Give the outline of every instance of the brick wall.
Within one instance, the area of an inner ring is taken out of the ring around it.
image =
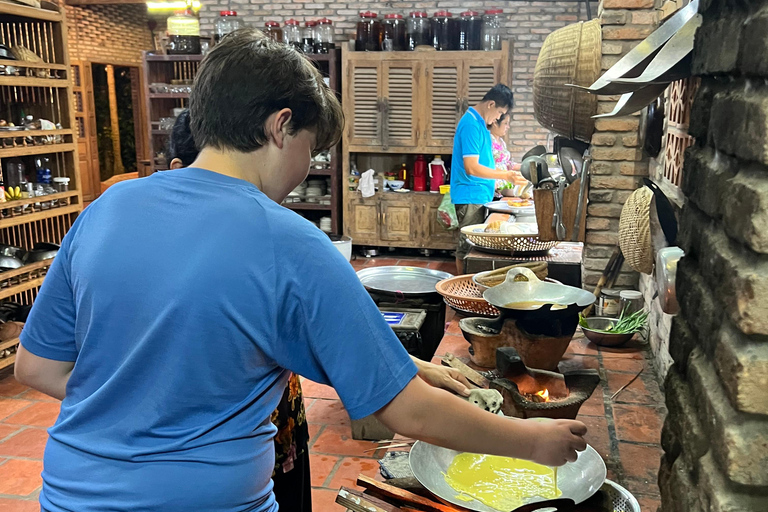
[[[663,455],[659,480],[663,512],[724,511],[768,511],[768,342],[768,130],[768,68],[765,57],[768,47],[768,15],[763,2],[736,3],[726,0],[702,1],[703,26],[697,31],[693,67],[703,81],[694,101],[689,133],[698,140],[686,155],[683,190],[687,198],[682,214],[679,244],[687,252],[678,269],[677,290],[682,312],[673,320],[669,348],[674,361],[666,380],[666,402],[669,412],[662,435]]]
[[[648,160],[639,146],[638,133],[639,115],[605,118],[596,120],[591,150],[593,161],[591,172],[586,240],[582,273],[584,285],[594,286],[598,281],[618,240],[619,219],[624,201],[642,184],[641,178],[648,175]],[[658,17],[653,0],[601,0],[599,9],[602,26],[602,69],[607,70],[655,29]],[[625,266],[615,285],[623,289],[637,285],[638,275]],[[599,113],[611,112],[619,97],[600,96],[598,106]]]
[[[138,4],[120,5],[66,6],[67,15],[70,59],[106,63],[114,62],[141,65],[141,51],[153,48],[152,35],[148,27],[148,18],[146,5]]]
[[[414,10],[426,10],[430,15],[439,8],[449,9],[456,15],[469,8],[480,11],[499,6],[503,7],[508,17],[505,24],[507,36],[514,42],[513,75],[514,79],[512,86],[516,100],[510,127],[509,148],[514,158],[519,158],[529,149],[538,144],[546,144],[548,140],[548,131],[538,125],[533,116],[532,80],[536,59],[545,38],[550,32],[579,20],[586,20],[586,13],[582,2],[548,2],[478,0],[464,1],[395,1],[384,4],[367,0],[355,3],[337,2],[321,2],[317,0],[298,0],[292,3],[276,3],[270,0],[206,0],[200,13],[202,33],[212,33],[214,21],[218,16],[218,12],[230,6],[252,26],[262,28],[265,20],[283,21],[292,17],[301,21],[326,17],[334,21],[338,42],[353,39],[359,11],[371,10],[378,13],[380,18],[385,14],[391,12],[407,13]],[[596,3],[591,11],[596,15]]]

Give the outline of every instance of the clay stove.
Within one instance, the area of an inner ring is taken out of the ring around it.
[[[498,390],[503,396],[502,412],[507,416],[523,418],[545,417],[555,419],[575,419],[581,406],[592,394],[600,381],[599,373],[595,370],[574,370],[561,374],[549,371],[532,369],[526,367],[516,349],[511,347],[503,347],[496,350],[496,372],[499,376],[493,380],[489,388]]]

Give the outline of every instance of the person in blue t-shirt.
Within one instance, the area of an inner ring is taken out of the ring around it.
[[[342,255],[316,226],[279,204],[307,175],[312,154],[335,145],[344,125],[340,105],[313,65],[297,51],[248,28],[228,35],[202,61],[190,100],[191,130],[200,152],[192,166],[114,185],[78,217],[52,264],[22,333],[15,371],[17,380],[63,401],[46,446],[40,503],[43,511],[273,512],[278,509],[272,490],[275,428],[270,421],[291,372],[334,386],[352,420],[373,414],[394,432],[462,451],[519,457],[550,465],[564,465],[586,447],[584,423],[559,419],[542,423],[507,419],[486,412],[416,376],[417,368]]]
[[[493,200],[496,180],[505,180],[522,186],[528,182],[520,175],[518,163],[508,171],[497,170],[494,161],[491,136],[488,126],[496,122],[513,107],[513,93],[506,85],[497,84],[485,94],[480,103],[468,109],[461,119],[455,132],[452,159],[450,187],[451,200],[455,207],[460,229],[468,225],[481,224],[486,220],[483,205]],[[459,275],[463,273],[463,261],[471,248],[465,235],[460,235],[456,256],[456,263]]]

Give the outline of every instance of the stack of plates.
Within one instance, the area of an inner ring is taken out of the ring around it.
[[[319,228],[323,231],[327,233],[331,233],[331,218],[329,217],[321,217],[319,223]]]

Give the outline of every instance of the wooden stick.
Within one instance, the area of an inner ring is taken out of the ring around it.
[[[452,354],[448,353],[442,359],[442,364],[457,370],[473,384],[477,387],[488,388],[490,384],[490,381],[479,373],[468,366]]]
[[[355,512],[401,512],[401,509],[374,497],[365,495],[359,491],[343,487],[339,491],[336,499],[336,503],[343,506]]]
[[[411,445],[411,443],[397,443],[399,444],[395,444],[384,446],[378,446],[378,447],[365,450],[364,453],[371,453],[377,451],[381,449],[389,449],[407,447]]]
[[[457,512],[456,508],[444,505],[402,489],[383,483],[377,481],[364,475],[359,475],[357,481],[357,485],[382,495],[388,498],[392,498],[402,502],[419,506],[426,512]]]
[[[621,254],[621,250],[617,245],[608,262],[594,291],[595,296],[599,301],[600,294],[607,281],[609,276],[613,271],[615,265]],[[594,306],[594,303],[584,310],[583,315],[584,317],[588,317],[591,313]]]
[[[643,373],[644,369],[645,368],[643,368],[628,382],[612,395],[610,399],[612,401],[625,389],[629,386]]]

